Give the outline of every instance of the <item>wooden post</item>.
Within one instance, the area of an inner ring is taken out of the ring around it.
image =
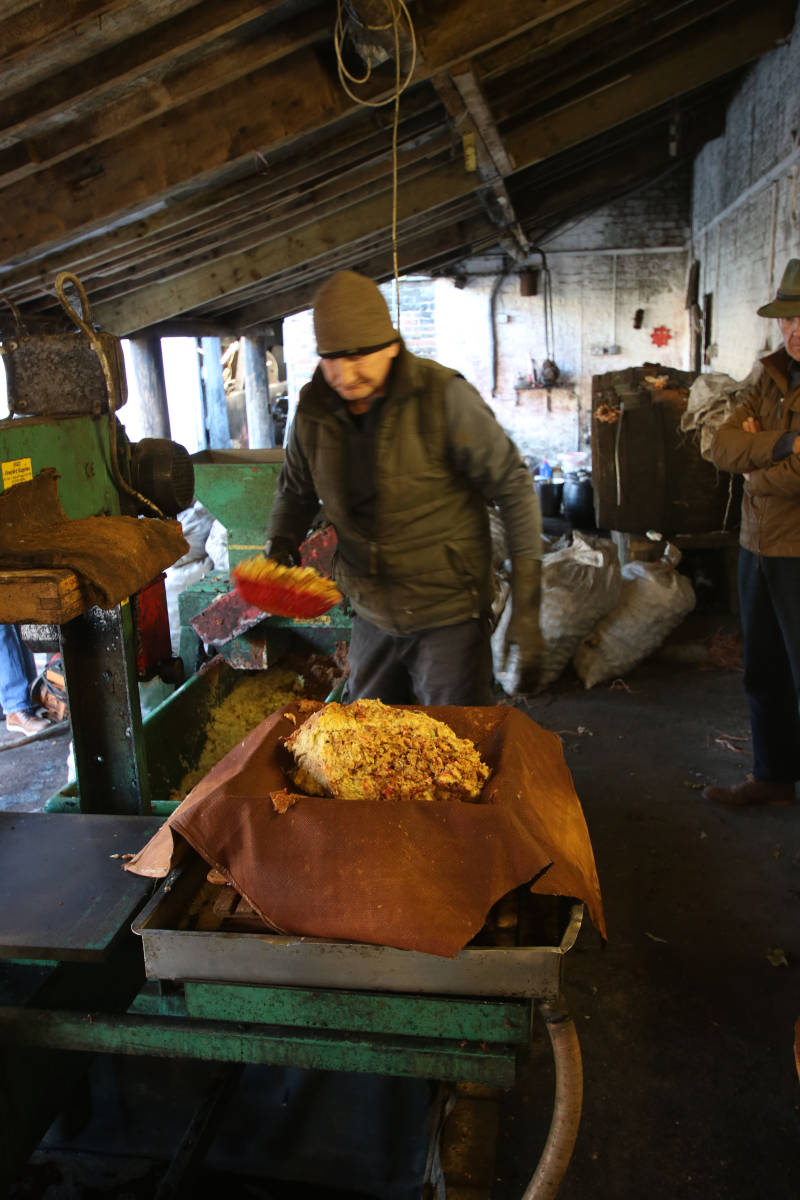
[[[269,400],[269,386],[266,359],[267,344],[264,336],[242,337],[241,342],[244,351],[245,393],[249,449],[274,448],[274,432]]]
[[[163,438],[171,438],[170,422],[160,338],[156,336],[129,338],[137,390],[141,401],[141,418],[144,437]]]
[[[202,354],[201,376],[205,400],[207,433],[209,448],[226,449],[230,447],[230,435],[221,359],[221,346],[220,339],[216,337],[204,337],[200,339]]]

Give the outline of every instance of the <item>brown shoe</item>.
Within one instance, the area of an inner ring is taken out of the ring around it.
[[[49,728],[51,724],[48,720],[31,713],[19,711],[6,715],[6,727],[10,732],[21,733],[28,737]]]
[[[789,805],[795,802],[795,783],[785,783],[763,780],[757,780],[752,777],[741,783],[728,788],[713,786],[705,788],[703,792],[704,798],[712,802],[734,807],[741,807],[763,805]]]

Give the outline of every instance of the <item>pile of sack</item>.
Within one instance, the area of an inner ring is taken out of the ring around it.
[[[173,654],[178,655],[180,636],[180,619],[178,607],[178,597],[188,587],[197,582],[212,571],[228,571],[227,530],[197,501],[189,508],[179,513],[177,518],[180,523],[184,535],[190,547],[179,560],[166,570],[165,586]]]
[[[537,691],[542,691],[559,676],[570,661],[586,688],[623,675],[659,648],[669,634],[697,604],[691,581],[677,571],[681,551],[666,541],[660,558],[654,562],[632,561],[621,568],[616,547],[609,539],[587,535],[575,530],[570,544],[561,546],[544,555],[542,567],[542,595],[540,617],[544,646],[543,664]],[[517,693],[515,666],[504,661],[504,636],[511,615],[507,581],[501,576],[498,584],[499,614],[492,640],[495,677],[508,695]]]

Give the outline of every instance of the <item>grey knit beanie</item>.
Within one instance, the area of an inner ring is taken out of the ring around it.
[[[398,340],[399,334],[393,327],[387,303],[375,282],[355,272],[343,270],[335,274],[318,289],[313,302],[313,315],[318,355],[353,354],[370,352]]]

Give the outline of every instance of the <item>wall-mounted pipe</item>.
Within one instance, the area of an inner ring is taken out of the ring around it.
[[[497,301],[502,287],[509,274],[508,265],[504,262],[503,270],[498,276],[493,286],[490,299],[490,330],[492,361],[492,396],[496,398],[499,388],[498,384],[499,378],[499,351],[496,314],[497,310]]]

